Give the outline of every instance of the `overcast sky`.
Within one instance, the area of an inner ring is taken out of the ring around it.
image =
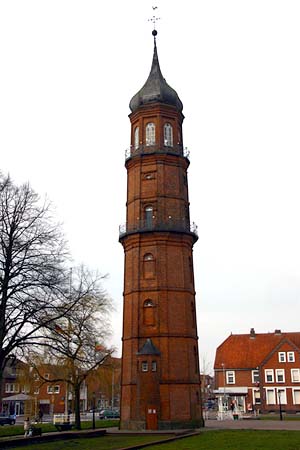
[[[47,195],[56,206],[57,219],[63,222],[74,264],[83,263],[110,276],[104,285],[115,301],[113,342],[120,350],[122,329],[123,250],[118,241],[118,226],[125,221],[126,183],[124,155],[130,139],[129,100],[142,87],[150,70],[153,50],[152,25],[147,19],[153,16],[152,5],[157,5],[158,52],[162,72],[167,81],[178,93],[184,105],[184,144],[190,151],[189,186],[191,217],[198,225],[199,239],[194,248],[194,260],[200,355],[206,366],[213,366],[216,347],[231,333],[248,333],[252,326],[258,332],[272,332],[276,327],[285,331],[299,331],[300,301],[300,214],[299,204],[300,184],[300,58],[300,0],[187,0],[127,0],[0,0],[0,167],[18,183],[29,180],[33,188],[42,196]]]

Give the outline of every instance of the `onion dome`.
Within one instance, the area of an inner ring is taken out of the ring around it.
[[[152,65],[147,81],[137,94],[134,95],[131,100],[129,106],[132,112],[135,112],[139,107],[153,103],[160,103],[175,106],[177,110],[181,112],[183,108],[183,105],[176,91],[168,85],[161,72],[158,57],[156,43],[156,30],[153,30],[154,42],[154,51]]]

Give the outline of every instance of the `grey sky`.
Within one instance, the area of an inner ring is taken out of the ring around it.
[[[58,219],[62,220],[75,263],[82,262],[111,275],[105,286],[115,300],[114,343],[120,348],[122,320],[123,250],[118,241],[118,225],[125,221],[126,176],[124,153],[129,144],[129,100],[144,84],[150,70],[153,47],[150,23],[146,20],[153,15],[151,5],[158,4],[158,52],[162,72],[168,83],[176,89],[184,105],[184,143],[190,150],[189,188],[192,220],[198,224],[199,240],[194,249],[194,256],[200,353],[207,363],[213,364],[215,348],[231,333],[247,333],[252,326],[260,333],[280,328],[285,331],[299,331],[300,261],[299,163],[300,81],[299,40],[300,1],[256,0],[144,1],[137,0],[102,2],[94,0],[1,0],[0,5],[0,150],[2,171],[9,172],[16,182],[29,181],[41,195],[47,194],[56,206]]]

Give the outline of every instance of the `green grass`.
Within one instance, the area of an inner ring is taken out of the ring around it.
[[[16,435],[20,435],[24,434],[24,430],[23,425],[5,425],[0,427],[0,437],[12,436]],[[96,423],[96,428],[102,428],[119,427],[119,420],[96,420],[95,425]],[[36,425],[38,427],[42,426],[42,433],[45,433],[57,431],[56,427],[51,423],[45,423]],[[85,421],[81,423],[82,429],[92,429],[92,421]]]
[[[115,450],[126,447],[155,441],[170,437],[167,435],[151,435],[131,436],[124,435],[120,436],[106,436],[94,438],[71,439],[41,444],[40,443],[18,447],[10,447],[11,450],[15,449],[38,450]]]
[[[161,444],[158,446],[153,446],[147,447],[147,450],[155,450],[159,449],[164,450],[300,450],[300,431],[280,431],[244,430],[216,430],[214,431],[203,431],[200,435],[175,441],[171,443]]]
[[[210,430],[201,432],[199,435],[180,439],[173,442],[147,447],[148,450],[254,450],[300,450],[300,431],[282,431],[276,430],[272,431],[254,430]],[[106,436],[94,438],[79,438],[46,443],[40,443],[27,445],[23,447],[17,447],[29,450],[114,450],[134,445],[141,445],[145,443],[149,443],[170,437],[167,435],[122,435]]]

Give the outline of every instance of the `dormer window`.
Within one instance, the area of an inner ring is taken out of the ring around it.
[[[279,362],[286,362],[286,353],[284,352],[278,352],[278,358]]]
[[[153,123],[148,123],[146,126],[146,146],[150,146],[155,144],[155,124]]]
[[[173,129],[171,124],[170,123],[166,123],[164,126],[164,145],[169,147],[173,147]]]
[[[139,127],[136,127],[134,131],[134,147],[135,149],[139,148]]]

